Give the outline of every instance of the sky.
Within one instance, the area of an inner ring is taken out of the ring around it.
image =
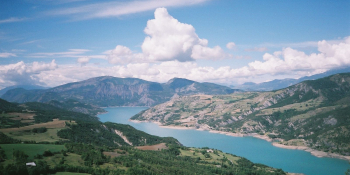
[[[130,77],[163,83],[175,77],[185,78],[201,82],[211,82],[231,86],[249,82],[259,83],[283,78],[298,78],[350,66],[350,0],[331,1],[327,0],[263,0],[105,0],[0,0],[0,89],[14,85],[26,84],[51,87],[99,76]]]

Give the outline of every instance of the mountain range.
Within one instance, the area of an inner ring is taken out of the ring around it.
[[[1,96],[7,92],[9,90],[18,88],[22,88],[27,90],[40,89],[48,89],[45,87],[34,85],[13,85],[15,86],[11,86],[1,89],[0,92],[0,96]]]
[[[314,80],[325,77],[335,74],[342,73],[350,72],[350,67],[339,69],[327,71],[323,73],[317,74],[311,76],[307,76],[296,79],[286,78],[288,79],[276,79],[271,81],[260,83],[247,82],[241,85],[233,86],[232,87],[236,89],[241,89],[247,91],[269,91],[281,89],[308,80]]]
[[[100,106],[152,106],[169,100],[173,97],[184,95],[203,94],[229,94],[238,91],[227,87],[210,83],[201,83],[190,80],[179,78],[174,78],[165,83],[157,83],[135,78],[119,78],[108,76],[101,77],[98,77],[78,82],[70,83],[52,88],[46,89],[41,89],[27,90],[22,88],[18,88],[9,90],[0,97],[8,101],[20,103],[29,102],[48,102],[52,100],[65,101],[72,99],[80,102]]]

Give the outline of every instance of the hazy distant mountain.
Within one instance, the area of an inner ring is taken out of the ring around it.
[[[339,73],[343,73],[350,72],[350,67],[346,67],[348,68],[333,70],[331,70],[323,73],[310,76],[306,76],[298,79],[290,79],[274,80],[267,82],[257,84],[252,82],[247,82],[241,85],[234,86],[235,89],[241,89],[247,91],[268,91],[281,89],[301,82],[307,80],[313,80],[329,76],[335,74]]]
[[[151,82],[135,78],[119,78],[108,76],[98,77],[79,82],[71,83],[48,89],[42,90],[26,90],[22,88],[13,89],[8,91],[0,98],[13,102],[23,103],[31,101],[44,102],[48,102],[52,100],[65,101],[69,99],[73,99],[82,102],[102,106],[151,106],[168,100],[176,94],[179,95],[204,94],[227,94],[232,93],[236,90],[223,86],[210,83],[202,83],[180,78],[175,78],[166,83],[160,84],[162,83]]]
[[[17,88],[22,88],[27,90],[38,89],[48,89],[46,88],[41,86],[33,85],[13,85],[15,86],[10,86],[0,90],[0,96],[1,96],[7,92],[9,90]]]

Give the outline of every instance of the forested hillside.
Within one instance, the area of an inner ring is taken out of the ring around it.
[[[127,125],[108,122],[102,123],[95,117],[86,114],[65,110],[66,105],[68,110],[70,102],[66,104],[60,102],[58,107],[47,104],[35,102],[16,104],[0,99],[1,104],[0,143],[0,174],[31,174],[54,174],[60,172],[70,172],[94,174],[194,174],[239,174],[282,175],[287,174],[282,170],[273,168],[260,164],[255,164],[244,158],[207,148],[189,148],[182,146],[175,138],[153,136]],[[37,166],[33,167],[24,166],[28,162],[35,162]]]

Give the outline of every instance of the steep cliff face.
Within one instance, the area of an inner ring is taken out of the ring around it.
[[[52,100],[65,101],[69,99],[73,99],[81,102],[88,103],[100,106],[152,106],[168,100],[176,94],[178,95],[201,94],[228,94],[236,91],[227,87],[209,83],[200,83],[185,79],[175,78],[166,83],[162,84],[143,80],[135,78],[119,78],[106,76],[104,77],[98,77],[79,82],[71,83],[45,90],[34,90],[14,89],[9,91],[2,96],[2,98],[12,102],[16,102],[20,103],[32,101],[43,102],[47,102]]]

